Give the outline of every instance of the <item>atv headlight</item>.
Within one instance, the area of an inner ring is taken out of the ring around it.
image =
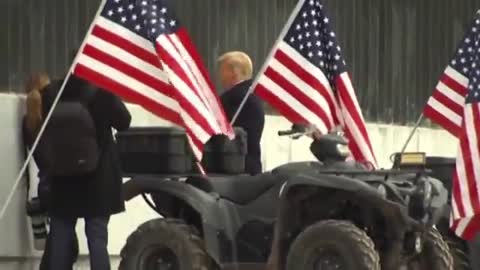
[[[349,156],[350,155],[350,151],[348,147],[348,145],[341,144],[337,144],[336,147],[336,149],[339,155],[345,157]]]

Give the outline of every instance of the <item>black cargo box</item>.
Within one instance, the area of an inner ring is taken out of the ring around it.
[[[192,155],[186,138],[185,131],[181,129],[169,127],[132,127],[129,130],[117,133],[116,138],[123,172],[127,174],[174,174],[187,173],[192,170]]]
[[[133,127],[128,130],[116,134],[117,144],[121,161],[123,172],[127,174],[172,174],[199,173],[184,130],[172,127]],[[245,157],[247,153],[247,134],[243,129],[235,128],[236,137],[231,142],[226,136],[220,135],[213,136],[210,141],[205,144],[203,158],[201,163],[207,173],[222,174],[239,174],[245,172]]]
[[[227,136],[221,135],[213,136],[210,141],[205,144],[202,165],[207,173],[230,174],[239,174],[245,172],[245,157],[247,153],[247,134],[242,128],[235,128],[235,139],[230,141]]]

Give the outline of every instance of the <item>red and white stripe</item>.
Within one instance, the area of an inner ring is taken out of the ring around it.
[[[78,57],[74,69],[74,74],[118,95],[131,102],[141,104],[147,109],[176,124],[180,124],[178,101],[171,95],[172,91],[166,74],[162,69],[159,61],[151,42],[121,26],[101,17],[98,17],[90,35],[86,37],[85,46]]]
[[[459,133],[460,144],[456,164],[456,170],[453,179],[452,204],[452,222],[451,226],[457,235],[465,239],[471,239],[480,227],[480,221],[477,215],[480,214],[480,171],[477,169],[480,168],[480,111],[479,104],[466,104],[464,108],[462,128]]]
[[[356,160],[370,162],[376,167],[377,163],[354,90],[348,73],[344,73],[335,79],[336,97],[330,83],[322,70],[311,63],[288,44],[282,41],[275,50],[264,72],[259,78],[255,87],[256,93],[274,107],[289,120],[295,123],[307,123],[315,125],[324,135],[337,125],[342,126],[346,133],[353,156]]]
[[[182,28],[172,34],[159,36],[156,41],[156,50],[161,60],[164,69],[167,73],[171,83],[178,95],[184,97],[179,102],[181,107],[188,106],[189,103],[195,104],[195,108],[184,109],[186,114],[182,114],[182,118],[186,121],[184,125],[191,126],[194,134],[199,136],[192,136],[192,142],[194,146],[202,145],[209,140],[212,135],[219,134],[226,134],[232,137],[233,132],[221,107],[218,97],[214,94],[214,89],[205,71],[202,67],[200,58],[193,47],[190,39],[186,31]],[[196,113],[191,109],[198,109],[201,115],[209,116],[201,121],[192,121],[189,116]],[[202,131],[202,127],[208,127]],[[198,147],[197,151],[201,150]]]
[[[462,123],[463,109],[467,92],[468,82],[468,78],[460,73],[452,67],[448,66],[445,71],[436,87],[436,88],[432,96],[429,100],[424,110],[424,115],[429,118],[434,122],[438,124],[457,137],[460,132]]]
[[[277,109],[281,114],[294,123],[307,123],[314,124],[322,133],[326,133],[332,129],[337,121],[335,111],[339,110],[332,89],[326,76],[320,69],[311,63],[285,42],[280,42],[267,67],[264,73],[260,75],[255,90],[257,94]]]
[[[195,66],[179,58],[179,53],[175,47],[170,47],[168,53],[173,54],[169,57],[166,53],[159,55],[152,42],[122,26],[100,16],[97,18],[91,33],[86,39],[86,44],[79,56],[74,69],[74,74],[118,95],[130,102],[137,103],[158,116],[185,128],[194,153],[197,158],[201,160],[203,145],[212,135],[231,132],[231,130],[212,88],[208,86],[208,78],[205,73],[199,72],[198,63],[196,71],[187,70]],[[196,80],[202,84],[192,83]],[[176,66],[173,61],[178,61]]]
[[[365,123],[349,74],[346,71],[337,77],[335,81],[338,99],[342,113],[336,118],[343,119],[342,127],[345,131],[346,136],[349,141],[349,147],[355,160],[363,162],[369,162],[377,169],[377,163]]]

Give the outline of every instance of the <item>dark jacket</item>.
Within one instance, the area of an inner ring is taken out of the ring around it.
[[[253,175],[258,174],[262,172],[261,153],[261,148],[260,143],[264,127],[265,118],[265,114],[262,102],[254,93],[247,100],[234,125],[234,126],[243,128],[247,132],[248,138],[248,153],[245,161],[246,163],[246,172]],[[235,86],[231,89],[226,91],[221,97],[221,101],[229,120],[231,120],[239,107],[243,99],[247,93],[252,83],[252,80],[247,80]]]
[[[39,170],[39,175],[40,175],[45,171],[46,165],[45,158],[43,155],[43,151],[39,150],[42,148],[42,140],[40,140],[39,144],[38,144],[34,153],[33,154],[33,159],[35,162]],[[35,141],[36,138],[34,134],[33,134],[28,130],[27,125],[26,116],[24,116],[22,122],[22,136],[24,145],[30,149],[33,145]]]
[[[49,203],[48,204],[49,199],[50,189],[48,182],[45,176],[46,170],[46,159],[43,155],[45,151],[42,151],[43,144],[41,139],[33,154],[33,158],[39,170],[38,174],[39,182],[37,188],[37,195],[40,200],[41,205],[42,209],[47,210]],[[27,126],[26,115],[22,122],[22,133],[23,141],[24,145],[30,149],[33,145],[36,138],[28,129]],[[26,186],[30,189],[30,181],[29,179]],[[26,150],[25,152],[26,156],[28,153]]]
[[[95,172],[87,175],[83,175],[64,177],[49,177],[47,168],[47,176],[51,186],[51,196],[49,208],[50,215],[64,217],[94,217],[111,215],[124,211],[124,202],[122,198],[122,176],[119,159],[112,132],[112,127],[120,131],[130,128],[131,116],[126,107],[120,99],[109,92],[97,89],[83,81],[72,76],[66,86],[60,100],[78,100],[86,90],[90,89],[96,92],[90,102],[89,109],[96,126],[97,138],[101,151],[99,165]],[[62,81],[53,81],[42,93],[43,110],[45,117],[51,107],[61,85]]]

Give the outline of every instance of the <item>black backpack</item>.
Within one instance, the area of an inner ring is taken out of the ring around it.
[[[49,174],[53,176],[69,176],[80,175],[94,172],[97,168],[100,156],[100,149],[97,140],[97,135],[95,123],[89,110],[89,103],[94,98],[95,92],[91,91],[81,100],[60,100],[54,109],[51,117],[47,124],[42,140],[45,147]],[[89,92],[90,89],[78,90]]]

